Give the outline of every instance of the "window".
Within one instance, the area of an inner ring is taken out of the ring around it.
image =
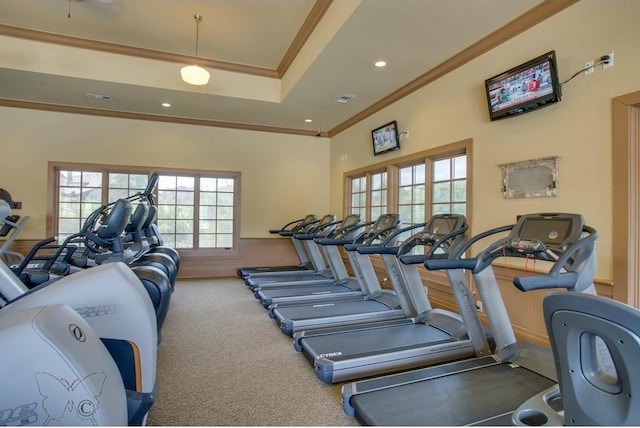
[[[370,215],[370,220],[375,220],[381,215],[387,213],[387,171],[371,175],[371,192]]]
[[[239,186],[240,174],[235,172],[155,170],[158,174],[156,201],[158,208],[157,223],[166,245],[176,248],[193,249],[236,249],[239,238]],[[52,190],[55,195],[53,229],[47,233],[58,236],[59,242],[81,230],[84,221],[90,214],[101,206],[144,190],[152,170],[140,168],[62,164],[52,164],[52,170],[55,177]]]
[[[466,155],[461,155],[438,160],[433,162],[432,195],[432,213],[449,213],[466,214],[467,186],[467,165]]]
[[[55,234],[62,241],[71,235],[80,231],[84,221],[91,213],[102,205],[102,172],[63,169],[58,172],[57,201],[57,229]]]
[[[349,191],[345,198],[345,213],[370,213],[366,220],[371,220],[385,212],[398,212],[404,224],[415,224],[424,222],[436,213],[458,213],[468,216],[470,195],[467,180],[468,174],[469,154],[471,150],[471,140],[466,140],[434,149],[428,150],[411,155],[401,157],[354,171],[345,173],[345,179],[348,184],[345,188]]]
[[[399,183],[398,212],[403,223],[410,224],[420,223],[425,221],[425,162],[419,164],[402,168],[399,169]]]
[[[125,198],[129,196],[145,190],[148,180],[148,174],[113,173],[109,172],[108,201],[114,201],[121,198]]]
[[[367,176],[362,177],[356,177],[351,180],[351,205],[350,214],[360,214],[361,219],[367,219]]]
[[[158,183],[158,196],[157,200],[158,210],[157,223],[166,245],[176,248],[194,248],[195,213],[195,178],[178,176],[160,175]]]
[[[360,214],[362,221],[372,221],[378,218],[382,214],[386,213],[387,205],[387,171],[375,173],[369,173],[363,176],[350,179],[351,183],[351,188],[350,199],[351,201],[349,213],[353,214]]]
[[[199,237],[200,247],[208,247],[212,248],[221,247],[233,247],[234,206],[234,195],[235,183],[233,179],[229,178],[215,178],[207,177],[200,180],[200,220]]]

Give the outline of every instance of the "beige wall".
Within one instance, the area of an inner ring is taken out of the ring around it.
[[[242,175],[241,226],[241,238],[269,236],[268,230],[312,212],[320,216],[328,212],[329,200],[329,139],[271,133],[100,117],[9,108],[0,108],[0,127],[2,134],[0,145],[0,186],[10,192],[13,199],[23,203],[23,208],[15,213],[32,218],[20,238],[42,239],[45,235],[48,161],[98,163],[215,170],[240,171]]]
[[[640,12],[640,1],[603,1],[583,0],[544,22],[331,139],[331,206],[334,211],[342,210],[343,203],[342,185],[344,172],[387,159],[469,138],[474,139],[473,190],[473,232],[477,233],[497,226],[514,222],[516,215],[528,212],[563,211],[582,213],[588,224],[599,230],[597,278],[612,279],[612,173],[611,98],[640,89],[640,27],[637,22]],[[529,114],[495,122],[489,122],[483,80],[550,50],[557,52],[560,79],[565,80],[583,67],[585,62],[614,50],[614,67],[604,71],[600,67],[591,75],[578,77],[564,86],[562,102]],[[499,164],[559,155],[559,197],[505,200],[500,192],[502,177]],[[410,131],[409,138],[403,140],[401,151],[373,158],[369,130],[396,118],[401,129]],[[340,161],[341,155],[347,155],[346,161]]]
[[[30,215],[33,219],[21,237],[35,239],[45,237],[47,162],[51,160],[77,162],[142,165],[182,168],[236,170],[242,173],[241,237],[266,237],[268,229],[310,212],[321,215],[330,210],[340,214],[343,209],[342,181],[344,172],[383,160],[470,138],[474,140],[474,170],[473,231],[478,232],[499,225],[513,222],[517,214],[538,211],[569,211],[582,213],[590,224],[600,231],[598,278],[611,279],[612,230],[611,175],[611,98],[640,89],[640,28],[635,21],[640,14],[640,2],[583,0],[541,24],[336,136],[330,139],[237,130],[5,108],[0,108],[0,126],[2,130],[0,184],[24,205],[20,215]],[[488,121],[483,80],[553,48],[557,52],[561,81],[581,69],[585,61],[615,51],[614,68],[578,77],[564,87],[563,102],[530,114],[497,122]],[[500,190],[502,174],[497,164],[560,155],[559,196],[555,198],[503,200]],[[400,152],[373,158],[369,130],[396,118],[402,130],[411,131]]]

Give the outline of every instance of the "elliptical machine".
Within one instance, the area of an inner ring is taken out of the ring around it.
[[[33,288],[62,276],[75,275],[90,268],[108,264],[130,262],[131,256],[125,256],[125,250],[121,236],[131,215],[131,202],[125,199],[120,199],[109,205],[111,208],[106,214],[104,209],[94,211],[87,220],[81,231],[69,237],[59,246],[49,246],[54,241],[52,237],[35,245],[19,266],[13,268],[12,270],[28,288]],[[171,290],[170,282],[164,271],[155,266],[139,264],[133,271],[146,290],[153,304],[158,332],[160,332],[169,309]],[[38,256],[39,252],[54,249],[55,253]],[[98,224],[97,220],[101,215],[104,219]],[[79,257],[78,252],[82,253]]]
[[[19,425],[61,425],[65,426],[78,425],[122,426],[128,423],[126,397],[123,383],[117,368],[98,336],[83,318],[66,305],[51,305],[10,313],[0,310],[0,342],[6,345],[0,351],[2,358],[0,369],[4,393],[0,395],[0,425],[6,426]]]
[[[148,293],[137,276],[127,266],[120,262],[103,264],[90,269],[81,270],[72,275],[56,277],[29,290],[7,265],[0,263],[0,298],[1,314],[10,314],[37,307],[55,304],[64,304],[70,306],[83,316],[100,337],[111,354],[119,370],[126,389],[129,423],[133,425],[142,424],[155,400],[157,393],[156,372],[158,335],[156,315]],[[0,201],[0,206],[6,206],[5,201]]]
[[[148,294],[134,273],[124,263],[110,263],[44,283],[30,290],[19,280],[4,263],[0,263],[0,294],[7,303],[0,311],[0,314],[9,314],[41,306],[56,304],[64,304],[69,306],[82,316],[95,331],[111,354],[120,371],[126,389],[129,413],[129,423],[133,425],[141,425],[157,395],[156,369],[157,365],[157,348],[158,340],[155,313]]]
[[[19,265],[12,268],[30,288],[45,282],[53,277],[62,276],[90,267],[106,263],[123,262],[129,265],[140,280],[149,294],[155,309],[159,336],[163,324],[169,309],[170,295],[173,290],[179,264],[179,255],[174,249],[162,246],[161,237],[156,227],[157,239],[152,243],[143,243],[141,226],[146,224],[148,229],[153,229],[155,217],[147,215],[147,206],[155,207],[153,193],[158,181],[158,174],[153,172],[144,191],[100,207],[89,215],[79,232],[70,236],[59,245],[51,245],[56,238],[50,238],[37,244]],[[132,202],[140,202],[133,212]],[[130,242],[125,242],[126,235],[130,237]],[[45,256],[38,255],[48,250]]]

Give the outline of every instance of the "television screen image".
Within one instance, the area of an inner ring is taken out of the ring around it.
[[[487,79],[485,83],[490,112],[491,121],[513,115],[524,113],[560,100],[560,86],[558,82],[557,71],[554,52],[550,52],[537,58],[490,79]]]
[[[397,121],[393,121],[373,130],[372,135],[374,155],[377,155],[391,151],[400,149],[399,140],[399,135]]]

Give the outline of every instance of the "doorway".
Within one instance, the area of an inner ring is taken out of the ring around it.
[[[631,305],[640,309],[640,91],[613,98],[612,105],[613,171],[613,276],[614,283],[613,294],[614,299]]]

